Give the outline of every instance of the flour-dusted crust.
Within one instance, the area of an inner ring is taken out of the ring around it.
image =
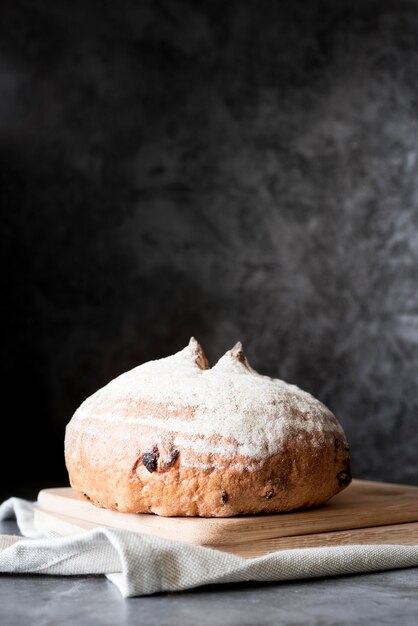
[[[211,370],[202,349],[193,338],[187,348],[172,356],[144,364],[116,378],[85,401],[77,410],[66,429],[65,448],[66,462],[72,487],[98,506],[126,512],[149,512],[164,516],[188,516],[223,517],[244,514],[280,512],[322,504],[351,482],[349,449],[343,430],[332,413],[320,402],[296,386],[258,374],[250,367],[239,343],[228,351]]]

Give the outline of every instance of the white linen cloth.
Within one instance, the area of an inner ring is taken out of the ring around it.
[[[277,581],[324,576],[330,576],[418,566],[418,545],[363,545],[283,550],[256,558],[248,559],[206,548],[117,529],[101,528],[66,537],[59,537],[53,533],[42,533],[34,528],[34,504],[18,498],[11,498],[0,505],[0,520],[16,518],[20,530],[25,537],[5,535],[0,535],[0,572],[60,575],[104,574],[116,585],[124,597],[153,594],[157,592],[178,591],[209,584],[216,584],[246,581]]]

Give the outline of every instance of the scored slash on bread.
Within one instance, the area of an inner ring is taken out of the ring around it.
[[[259,374],[249,366],[240,341],[211,368],[199,343],[193,337],[186,348],[171,356],[141,365],[115,379],[87,399],[77,410],[66,429],[65,452],[71,486],[98,506],[126,512],[149,512],[167,516],[189,516],[222,517],[243,514],[280,512],[322,504],[351,482],[349,449],[343,430],[333,414],[318,400],[294,385]]]

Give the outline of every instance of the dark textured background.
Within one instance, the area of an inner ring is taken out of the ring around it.
[[[212,361],[241,338],[254,367],[300,385],[328,404],[342,422],[351,443],[355,476],[418,483],[417,375],[418,371],[418,2],[362,1],[161,1],[76,2],[9,0],[0,6],[0,133],[2,316],[2,450],[12,450],[17,462],[12,465],[1,456],[2,491],[23,492],[23,485],[65,481],[62,453],[63,429],[79,402],[124,369],[182,348],[192,333],[200,339]]]

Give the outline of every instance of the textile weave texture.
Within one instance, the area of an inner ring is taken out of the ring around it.
[[[58,575],[83,575],[87,574],[106,575],[118,588],[123,597],[147,595],[159,592],[174,592],[211,584],[233,583],[244,581],[280,581],[358,573],[418,566],[418,545],[363,545],[283,550],[260,557],[247,559],[207,548],[117,529],[99,528],[72,536],[62,537],[37,530],[34,525],[35,504],[18,498],[11,498],[0,505],[0,520],[15,518],[23,536],[0,535],[0,572]]]

